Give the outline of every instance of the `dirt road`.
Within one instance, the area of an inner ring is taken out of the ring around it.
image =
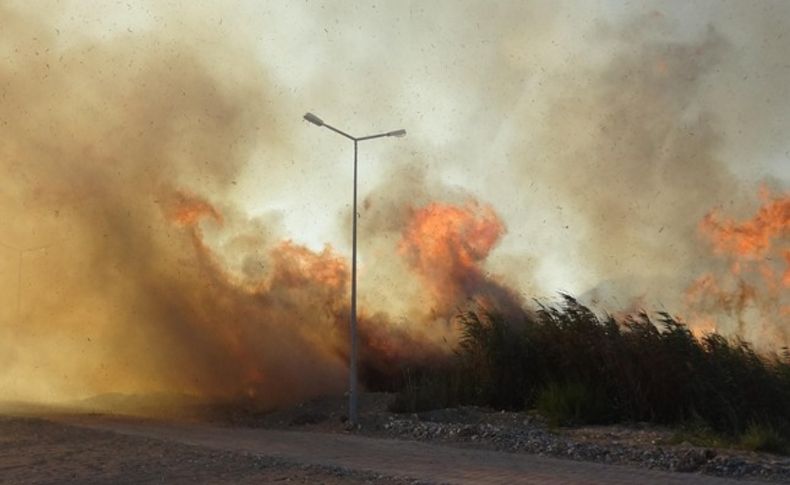
[[[279,483],[324,484],[329,485],[379,483],[390,485],[407,485],[410,481],[326,467],[284,462],[273,457],[242,453],[209,447],[191,446],[173,441],[129,435],[50,422],[41,419],[0,416],[0,484],[170,484],[246,484]]]
[[[72,418],[61,422],[73,426],[159,441],[243,456],[275,458],[287,463],[324,467],[337,467],[365,474],[361,479],[386,481],[388,477],[417,480],[430,483],[484,484],[489,483],[565,484],[678,484],[683,483],[708,484],[745,484],[750,482],[724,479],[694,474],[668,473],[635,468],[569,461],[539,456],[456,448],[414,442],[380,439],[349,435],[220,427],[202,424],[174,424],[133,420]],[[316,476],[314,482],[322,482],[321,477]],[[261,484],[269,481],[262,475]]]

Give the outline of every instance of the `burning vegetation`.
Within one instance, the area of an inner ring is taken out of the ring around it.
[[[699,224],[699,231],[723,264],[719,270],[707,272],[696,280],[687,291],[686,298],[692,328],[710,332],[721,329],[730,334],[733,328],[738,335],[768,348],[787,347],[790,337],[787,322],[790,315],[790,220],[790,195],[772,195],[766,188],[759,194],[763,204],[752,218],[742,221],[724,218],[718,210],[710,211]]]

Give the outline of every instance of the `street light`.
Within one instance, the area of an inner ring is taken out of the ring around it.
[[[357,414],[358,402],[357,381],[357,326],[356,303],[356,265],[357,243],[357,176],[358,142],[384,137],[402,137],[406,135],[406,131],[402,129],[378,134],[360,137],[354,137],[326,123],[319,117],[311,113],[306,113],[303,119],[317,126],[327,128],[354,142],[354,166],[353,189],[352,228],[352,276],[351,299],[350,331],[351,337],[350,373],[349,414],[349,421],[352,426],[357,426]]]

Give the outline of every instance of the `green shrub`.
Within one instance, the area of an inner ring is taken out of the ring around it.
[[[740,438],[740,444],[743,448],[754,451],[761,451],[775,453],[788,453],[787,443],[778,431],[769,425],[752,423],[747,428]]]
[[[697,417],[688,422],[682,423],[676,428],[670,439],[666,441],[666,444],[677,444],[688,443],[695,446],[713,448],[731,447],[736,444],[731,437],[714,431],[705,421]]]
[[[459,403],[458,378],[456,369],[446,369],[442,371],[427,372],[423,370],[404,370],[403,386],[389,407],[390,411],[398,413],[414,413],[456,406]]]
[[[541,415],[548,419],[551,426],[563,426],[583,424],[599,423],[603,421],[606,414],[605,402],[600,393],[594,391],[584,384],[577,382],[569,383],[551,383],[544,390],[540,392],[537,398],[536,408]]]

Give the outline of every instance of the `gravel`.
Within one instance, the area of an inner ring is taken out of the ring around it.
[[[473,408],[468,414],[478,416],[482,422],[475,424],[442,420],[431,420],[432,416],[409,415],[405,417],[391,416],[370,433],[397,438],[490,448],[501,451],[530,453],[586,461],[614,464],[624,464],[677,472],[694,472],[733,478],[756,478],[785,483],[790,482],[790,458],[764,454],[696,447],[687,444],[671,445],[656,443],[643,443],[637,438],[629,440],[627,429],[620,427],[619,434],[622,442],[613,442],[604,436],[597,440],[577,438],[571,430],[551,430],[540,420],[518,413],[487,413]],[[493,414],[496,421],[511,420],[509,424],[495,424],[484,422]],[[632,434],[637,435],[640,430],[635,428]]]
[[[721,477],[759,479],[771,482],[790,483],[790,457],[731,449],[702,448],[687,443],[671,444],[673,430],[648,424],[551,429],[539,416],[529,413],[499,412],[471,406],[412,414],[393,414],[386,409],[393,396],[381,393],[368,393],[360,395],[360,428],[351,431],[372,436],[413,440],[518,453],[529,453],[583,461],[636,466],[669,471],[707,474]],[[346,424],[345,413],[346,400],[342,398],[321,398],[281,411],[262,416],[237,420],[236,425],[332,432],[350,432]]]

